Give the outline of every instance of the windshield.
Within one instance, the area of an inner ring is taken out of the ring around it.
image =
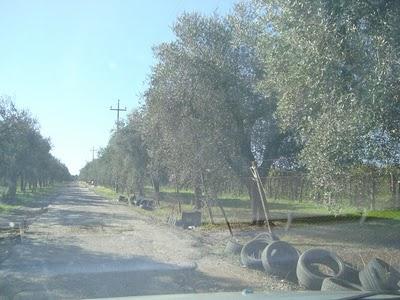
[[[64,299],[229,292],[258,293],[290,292],[293,298],[311,290],[338,298],[365,292],[393,292],[400,288],[400,1],[364,0],[351,1],[249,0],[91,1],[16,1],[0,3],[0,208],[0,296],[12,299]]]

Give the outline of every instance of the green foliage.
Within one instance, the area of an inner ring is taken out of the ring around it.
[[[369,211],[367,214],[368,217],[380,218],[396,220],[400,220],[400,211],[398,210],[380,210],[378,211]]]
[[[164,157],[165,165],[177,182],[190,184],[197,194],[204,193],[214,194],[221,190],[224,178],[235,176],[247,185],[253,194],[252,199],[259,204],[259,194],[254,190],[252,181],[249,182],[251,161],[257,161],[263,173],[268,170],[273,160],[284,153],[289,155],[291,148],[281,146],[287,141],[289,134],[280,132],[275,114],[277,97],[259,92],[256,87],[263,74],[262,65],[256,53],[254,39],[249,32],[242,32],[238,25],[249,20],[244,16],[223,19],[217,16],[204,17],[194,13],[180,16],[173,28],[176,38],[173,42],[162,44],[155,48],[157,63],[153,70],[148,90],[145,96],[145,112],[150,124],[157,130],[156,134],[159,142],[157,146]]]
[[[250,163],[256,160],[262,176],[279,176],[285,172],[302,171],[310,178],[313,198],[324,203],[335,212],[343,205],[343,199],[357,198],[348,195],[348,190],[369,190],[371,207],[375,205],[375,189],[383,185],[383,174],[391,176],[391,198],[398,197],[398,182],[400,159],[400,63],[400,1],[288,0],[255,0],[237,4],[232,14],[223,18],[216,15],[204,16],[194,13],[180,15],[173,27],[175,40],[155,46],[156,63],[153,67],[141,110],[133,113],[118,134],[114,134],[98,159],[88,164],[81,170],[81,178],[142,193],[145,180],[150,178],[158,194],[160,182],[172,181],[177,188],[188,187],[193,188],[197,201],[202,194],[213,197],[227,186],[225,181],[232,178],[247,189],[252,199],[254,211],[260,211],[259,194],[250,178]]]
[[[142,117],[140,112],[136,111],[129,115],[128,123],[124,125],[116,132],[112,136],[107,147],[99,152],[99,158],[87,164],[80,172],[80,179],[87,181],[94,180],[97,184],[114,187],[117,192],[120,190],[130,193],[135,191],[139,194],[144,194],[144,186],[147,173],[148,161],[148,156],[147,149],[144,143],[140,129],[142,122]]]
[[[18,110],[9,98],[4,97],[0,99],[0,180],[8,188],[4,196],[8,199],[15,198],[17,187],[17,181],[20,180],[21,184],[21,189],[24,190],[28,184],[32,188],[36,188],[37,185],[43,186],[47,185],[51,182],[58,181],[70,180],[70,175],[67,168],[57,159],[50,154],[51,145],[49,139],[45,138],[40,134],[39,127],[36,121],[30,116],[29,112],[22,110]]]
[[[335,197],[341,190],[341,182],[349,173],[352,167],[367,162],[381,164],[398,160],[400,119],[399,72],[400,3],[396,1],[294,1],[254,1],[259,13],[258,18],[261,25],[269,27],[269,33],[258,45],[270,75],[260,86],[264,91],[275,90],[279,96],[278,113],[281,127],[285,129],[289,128],[298,133],[304,146],[301,156],[302,162],[307,168],[315,186],[323,192],[328,204],[336,201]],[[385,137],[385,144],[392,143],[393,152],[386,151],[385,155],[376,155],[380,148],[386,148],[370,137],[375,136]]]

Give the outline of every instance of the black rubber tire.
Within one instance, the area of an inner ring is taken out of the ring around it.
[[[242,249],[240,255],[240,260],[242,265],[249,268],[260,269],[262,271],[263,267],[261,259],[261,254],[263,250],[267,247],[270,242],[270,241],[260,238],[262,239],[254,239],[245,244]]]
[[[362,291],[362,287],[361,285],[357,285],[346,280],[338,278],[334,278],[328,277],[330,278],[325,278],[322,283],[321,290],[322,291]]]
[[[224,250],[225,255],[226,254],[240,254],[243,247],[243,245],[239,243],[239,242],[232,238],[227,242],[225,249]]]
[[[364,290],[371,291],[382,291],[397,290],[400,288],[398,284],[400,280],[400,276],[399,271],[394,268],[384,261],[378,258],[374,258],[366,265],[364,269],[360,271],[359,276],[360,281]]]
[[[264,269],[267,274],[273,275],[290,280],[296,280],[296,268],[298,260],[300,255],[298,251],[292,246],[288,243],[283,241],[274,241],[267,246],[263,251],[261,255],[261,258]]]
[[[304,287],[311,290],[320,290],[324,279],[330,277],[338,277],[343,276],[344,271],[345,267],[344,263],[335,253],[328,251],[324,249],[314,248],[315,249],[310,249],[304,252],[299,258],[296,270],[296,274],[298,279],[299,284]],[[334,276],[322,273],[316,268],[311,264],[319,264],[324,265],[328,267],[334,271]]]
[[[361,286],[361,283],[359,279],[359,273],[360,271],[352,265],[346,262],[345,263],[345,268],[343,274],[338,277],[343,280],[344,280],[356,285]]]

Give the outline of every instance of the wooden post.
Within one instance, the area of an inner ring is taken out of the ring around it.
[[[231,227],[231,226],[227,218],[224,210],[221,204],[221,202],[220,204],[218,200],[218,205],[222,213],[226,223],[231,236],[232,237],[233,237],[233,233]]]
[[[182,214],[182,209],[180,200],[178,198],[178,210],[179,214]]]
[[[266,220],[267,226],[269,233],[273,233],[272,232],[270,225],[270,221],[269,223],[270,216],[268,208],[266,206],[265,192],[262,186],[262,183],[260,177],[258,173],[257,167],[255,161],[253,161],[252,164],[251,170],[254,178],[257,184],[258,190],[260,194],[261,202]]]
[[[213,217],[212,211],[210,206],[208,202],[206,203],[209,216],[212,226],[213,225],[215,224]]]
[[[204,199],[204,203],[207,209],[210,221],[213,226],[215,223],[213,217],[212,211],[210,205],[209,206],[209,201],[206,199]]]

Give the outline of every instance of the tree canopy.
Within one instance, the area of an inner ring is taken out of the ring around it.
[[[12,200],[15,196],[17,187],[17,181],[20,180],[20,184],[21,190],[25,190],[27,184],[32,188],[36,188],[37,185],[43,186],[55,181],[61,181],[70,180],[71,177],[67,168],[59,160],[52,156],[50,152],[51,148],[50,140],[44,137],[40,134],[38,122],[31,117],[28,111],[17,109],[14,103],[8,97],[1,97],[0,102],[0,180],[7,188],[5,197]]]
[[[250,166],[255,160],[263,177],[274,169],[302,170],[310,177],[317,192],[329,206],[336,202],[343,180],[361,168],[371,166],[382,169],[398,169],[400,158],[400,83],[399,79],[400,5],[399,1],[345,1],[255,0],[239,3],[230,15],[223,17],[217,15],[205,16],[195,13],[185,13],[177,19],[173,27],[175,39],[153,47],[156,60],[149,77],[148,87],[143,96],[144,104],[139,110],[133,112],[125,126],[111,137],[109,144],[97,160],[88,164],[81,172],[82,178],[101,176],[110,182],[116,178],[127,188],[132,187],[140,193],[145,178],[151,178],[155,189],[163,179],[191,186],[198,198],[206,192],[218,193],[224,180],[234,180],[247,187],[252,202],[254,222],[263,221],[258,191],[251,177]]]

